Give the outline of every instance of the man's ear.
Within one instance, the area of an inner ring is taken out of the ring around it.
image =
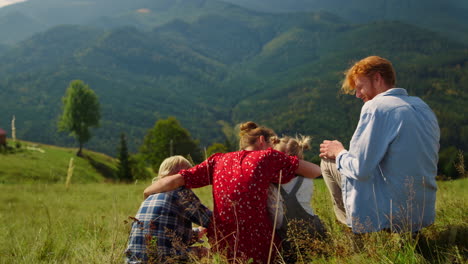
[[[377,78],[378,82],[383,83],[381,84],[386,85],[386,83],[383,77],[380,73],[376,73]]]
[[[374,84],[378,84],[377,85],[376,87],[380,90],[381,89],[386,90],[387,86],[381,74],[377,72],[373,75],[372,80]]]

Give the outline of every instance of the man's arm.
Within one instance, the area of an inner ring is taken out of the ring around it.
[[[149,186],[144,190],[144,197],[145,199],[150,195],[157,193],[165,192],[177,189],[177,188],[182,186],[185,185],[185,181],[183,176],[181,174],[177,174],[175,175],[169,176],[163,177],[165,178],[160,179]]]
[[[369,104],[365,104],[362,111],[359,123],[351,141],[349,151],[346,151],[339,141],[325,141],[321,146],[321,157],[336,158],[336,165],[338,170],[343,176],[360,181],[366,181],[373,177],[374,173],[377,169],[379,164],[386,154],[388,147],[398,134],[401,120],[385,112],[377,112],[373,109],[376,107]],[[372,109],[367,108],[372,107]]]
[[[321,170],[319,166],[313,163],[302,160],[299,160],[299,165],[295,172],[295,173],[307,178],[316,178],[320,176],[321,174]]]

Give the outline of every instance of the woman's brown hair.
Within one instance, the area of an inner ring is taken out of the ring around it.
[[[250,121],[241,124],[240,127],[240,134],[239,132],[240,140],[239,145],[241,150],[246,148],[255,144],[260,136],[263,136],[266,141],[274,144],[277,139],[276,135],[274,131],[268,128],[262,126],[258,126],[255,122]]]

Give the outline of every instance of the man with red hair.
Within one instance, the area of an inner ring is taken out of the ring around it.
[[[356,63],[346,71],[342,89],[347,93],[352,93],[364,102],[357,127],[351,140],[349,150],[345,149],[340,141],[325,140],[320,146],[320,152],[322,173],[333,200],[335,213],[338,220],[352,228],[354,233],[362,233],[386,230],[393,232],[415,232],[433,223],[435,218],[436,180],[440,132],[435,114],[419,97],[408,96],[405,89],[395,88],[396,76],[391,62],[378,56],[370,56]]]

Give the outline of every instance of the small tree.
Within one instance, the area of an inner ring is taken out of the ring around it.
[[[151,174],[150,170],[148,169],[145,161],[141,154],[135,154],[130,156],[131,172],[134,180],[143,180],[148,179],[154,176],[156,176]]]
[[[120,143],[118,151],[119,151],[118,158],[119,161],[118,166],[118,177],[119,179],[124,181],[129,182],[133,181],[132,169],[130,157],[128,151],[127,143],[126,138],[124,133],[122,133],[120,137]]]
[[[70,84],[63,99],[63,111],[58,124],[59,131],[66,131],[70,132],[70,135],[76,138],[79,143],[79,149],[76,156],[82,156],[82,145],[91,138],[90,127],[98,127],[100,118],[100,107],[98,98],[92,89],[90,89],[82,80],[73,80]]]
[[[206,156],[208,157],[212,155],[212,154],[219,153],[224,153],[228,152],[228,147],[220,143],[214,143],[206,149]]]
[[[174,117],[170,117],[167,119],[158,120],[153,128],[149,130],[144,139],[143,145],[140,147],[140,151],[143,157],[152,167],[154,171],[158,171],[158,169],[163,160],[171,155],[181,155],[185,156],[189,155],[196,161],[200,161],[201,157],[201,152],[198,147],[198,141],[192,139],[190,133],[180,125],[179,121]]]

